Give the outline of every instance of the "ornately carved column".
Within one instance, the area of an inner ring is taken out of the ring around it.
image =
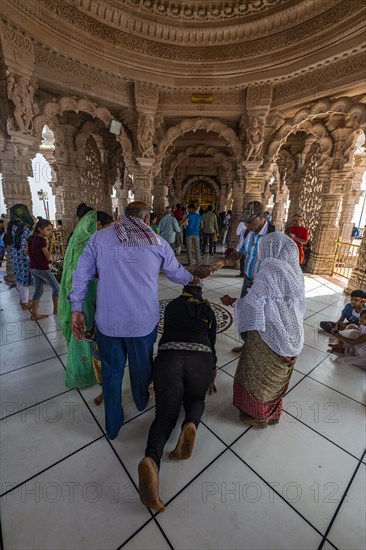
[[[319,221],[314,234],[313,241],[312,252],[307,267],[307,271],[316,274],[330,275],[332,270],[336,245],[335,242],[338,238],[339,234],[339,214],[342,201],[342,181],[337,180],[337,175],[328,174],[320,174],[319,178],[326,180],[323,186],[322,203],[322,207],[319,213]]]
[[[133,177],[134,199],[136,201],[141,201],[147,203],[151,208],[152,198],[152,183],[153,179],[152,170],[152,166],[154,162],[154,159],[137,158],[140,166],[133,171]]]
[[[289,187],[289,197],[290,203],[287,215],[287,220],[291,222],[292,219],[295,214],[299,213],[300,209],[299,198],[300,200],[301,186],[301,181],[293,181]]]
[[[101,179],[99,183],[100,188],[100,192],[103,197],[102,208],[105,212],[110,213],[112,212],[111,187],[109,183],[106,165],[106,151],[104,143],[103,136],[102,136],[94,132],[93,137],[99,151],[100,157],[100,165]]]
[[[236,234],[236,230],[241,218],[243,211],[242,206],[243,202],[245,179],[245,171],[243,167],[238,167],[237,172],[236,178],[233,185],[233,192],[232,221],[230,231],[228,238],[229,247],[233,247],[237,242],[238,238]]]
[[[154,212],[157,216],[159,221],[164,215],[165,203],[165,199],[167,192],[167,186],[164,185],[160,177],[154,177],[153,196],[153,208],[152,206]]]
[[[356,267],[353,269],[352,274],[345,292],[350,294],[354,290],[361,289],[366,291],[366,237],[364,236],[361,242],[360,254],[358,260]]]
[[[228,195],[228,186],[222,182],[220,190],[219,203],[219,209],[217,213],[221,212],[226,211],[226,206]]]
[[[284,182],[281,187],[280,184],[276,182],[272,187],[274,192],[274,205],[272,213],[272,224],[276,226],[276,228],[282,231],[284,227],[285,208],[285,204],[287,199],[288,194],[288,190]]]
[[[358,154],[354,156],[354,167],[351,173],[351,177],[353,174],[353,179],[349,187],[345,189],[342,206],[342,210],[340,220],[340,236],[343,241],[351,241],[352,223],[352,219],[354,214],[355,208],[359,201],[360,197],[363,193],[361,190],[361,183],[363,174],[366,170],[366,154],[358,155]]]
[[[245,161],[246,175],[245,191],[244,200],[244,206],[250,202],[254,201],[263,202],[263,196],[264,184],[267,174],[261,174],[258,168],[258,162],[254,162],[256,163]]]
[[[78,129],[71,124],[60,124],[62,125],[52,127],[56,137],[56,143],[54,155],[57,163],[55,166],[58,184],[56,192],[56,196],[62,213],[61,217],[67,234],[73,231],[77,223],[76,210],[77,206],[82,202],[87,202],[87,197],[82,195],[80,181],[84,168],[83,159],[79,158],[77,163],[75,158],[74,137]]]
[[[32,164],[32,160],[36,154],[38,148],[34,140],[26,141],[19,138],[15,141],[6,140],[1,139],[0,146],[0,171],[3,177],[2,182],[4,197],[4,201],[8,212],[10,207],[15,204],[20,203],[25,204],[32,212],[32,203],[30,187],[28,181],[28,177],[33,175]]]

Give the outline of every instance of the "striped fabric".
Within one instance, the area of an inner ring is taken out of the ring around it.
[[[144,223],[142,219],[130,216],[123,216],[114,226],[114,230],[122,245],[130,247],[135,246],[157,245],[159,242],[158,238],[153,229]]]
[[[268,231],[268,222],[266,222],[258,234],[253,231],[249,231],[245,238],[244,237],[246,230],[246,228],[243,229],[241,233],[239,242],[236,248],[236,251],[242,254],[245,253],[246,257],[245,256],[244,272],[246,276],[250,279],[254,279],[255,274],[258,272],[260,265],[260,261],[258,258],[258,245],[260,240],[262,236],[266,235]]]

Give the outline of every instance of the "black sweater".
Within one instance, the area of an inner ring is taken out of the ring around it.
[[[215,315],[211,307],[205,308],[205,315],[200,319],[190,317],[186,303],[191,298],[188,296],[179,296],[168,304],[165,310],[164,317],[164,331],[161,339],[159,345],[164,343],[173,342],[184,342],[204,344],[211,347],[215,366],[217,360],[215,351],[216,333],[217,328]]]

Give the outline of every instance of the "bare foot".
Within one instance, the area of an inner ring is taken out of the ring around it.
[[[164,504],[161,500],[159,494],[159,475],[158,468],[154,460],[149,457],[145,457],[140,462],[138,466],[140,500],[146,506],[151,509],[161,512],[165,510]]]
[[[98,406],[100,406],[102,403],[104,398],[103,397],[103,392],[101,392],[94,400],[94,404]]]
[[[174,450],[170,453],[169,458],[172,460],[185,460],[190,458],[193,451],[195,441],[196,433],[196,427],[193,422],[189,422],[183,426],[181,433],[176,446]]]
[[[30,302],[26,303],[23,304],[22,302],[21,306],[22,310],[30,310],[32,307],[32,303]]]

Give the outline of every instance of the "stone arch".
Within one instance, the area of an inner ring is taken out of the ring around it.
[[[34,124],[34,130],[36,134],[41,134],[43,128],[55,115],[60,114],[66,111],[83,112],[89,114],[93,119],[97,119],[103,123],[105,127],[109,127],[111,121],[114,117],[107,108],[98,105],[87,98],[76,98],[68,96],[62,96],[57,100],[43,102],[40,107],[40,113],[35,117]],[[116,139],[121,144],[123,156],[129,166],[132,162],[132,144],[123,127],[121,133]]]
[[[40,113],[35,117],[34,124],[35,133],[41,133],[42,129],[56,114],[60,114],[65,111],[73,111],[77,112],[82,111],[91,115],[93,119],[97,118],[104,122],[104,123],[107,128],[113,117],[109,110],[105,107],[100,107],[87,98],[81,98],[79,99],[68,96],[63,96],[55,101],[47,101],[40,105]]]
[[[322,99],[310,107],[301,109],[296,113],[292,119],[285,121],[283,125],[279,128],[273,140],[268,147],[268,157],[269,161],[277,156],[279,150],[285,143],[289,135],[298,131],[304,131],[308,134],[312,134],[317,137],[321,146],[323,159],[325,161],[332,151],[332,141],[323,122],[324,118],[336,114],[346,115],[346,118],[349,122],[350,126],[354,126],[355,130],[366,128],[366,106],[362,103],[355,103],[351,98],[343,97],[332,102],[329,98]],[[322,120],[317,120],[320,115]]]
[[[174,172],[178,165],[185,159],[190,156],[195,155],[204,155],[213,157],[213,159],[218,161],[231,158],[219,151],[216,147],[210,146],[199,145],[195,147],[191,146],[186,148],[186,150],[180,153],[173,159],[169,165],[168,176],[170,180],[173,176]]]
[[[200,176],[193,176],[187,181],[186,182],[182,188],[182,195],[183,197],[186,193],[190,185],[200,181],[203,178]],[[220,191],[218,186],[214,179],[208,176],[204,176],[204,180],[208,182],[214,189],[214,190],[218,197],[220,196]]]
[[[196,117],[198,118],[185,119],[175,126],[168,129],[164,138],[159,142],[157,151],[156,164],[160,165],[166,151],[173,143],[177,138],[188,132],[200,130],[206,130],[206,132],[215,132],[225,139],[233,151],[239,162],[243,156],[243,146],[236,133],[233,129],[229,127],[220,120],[212,118]]]

